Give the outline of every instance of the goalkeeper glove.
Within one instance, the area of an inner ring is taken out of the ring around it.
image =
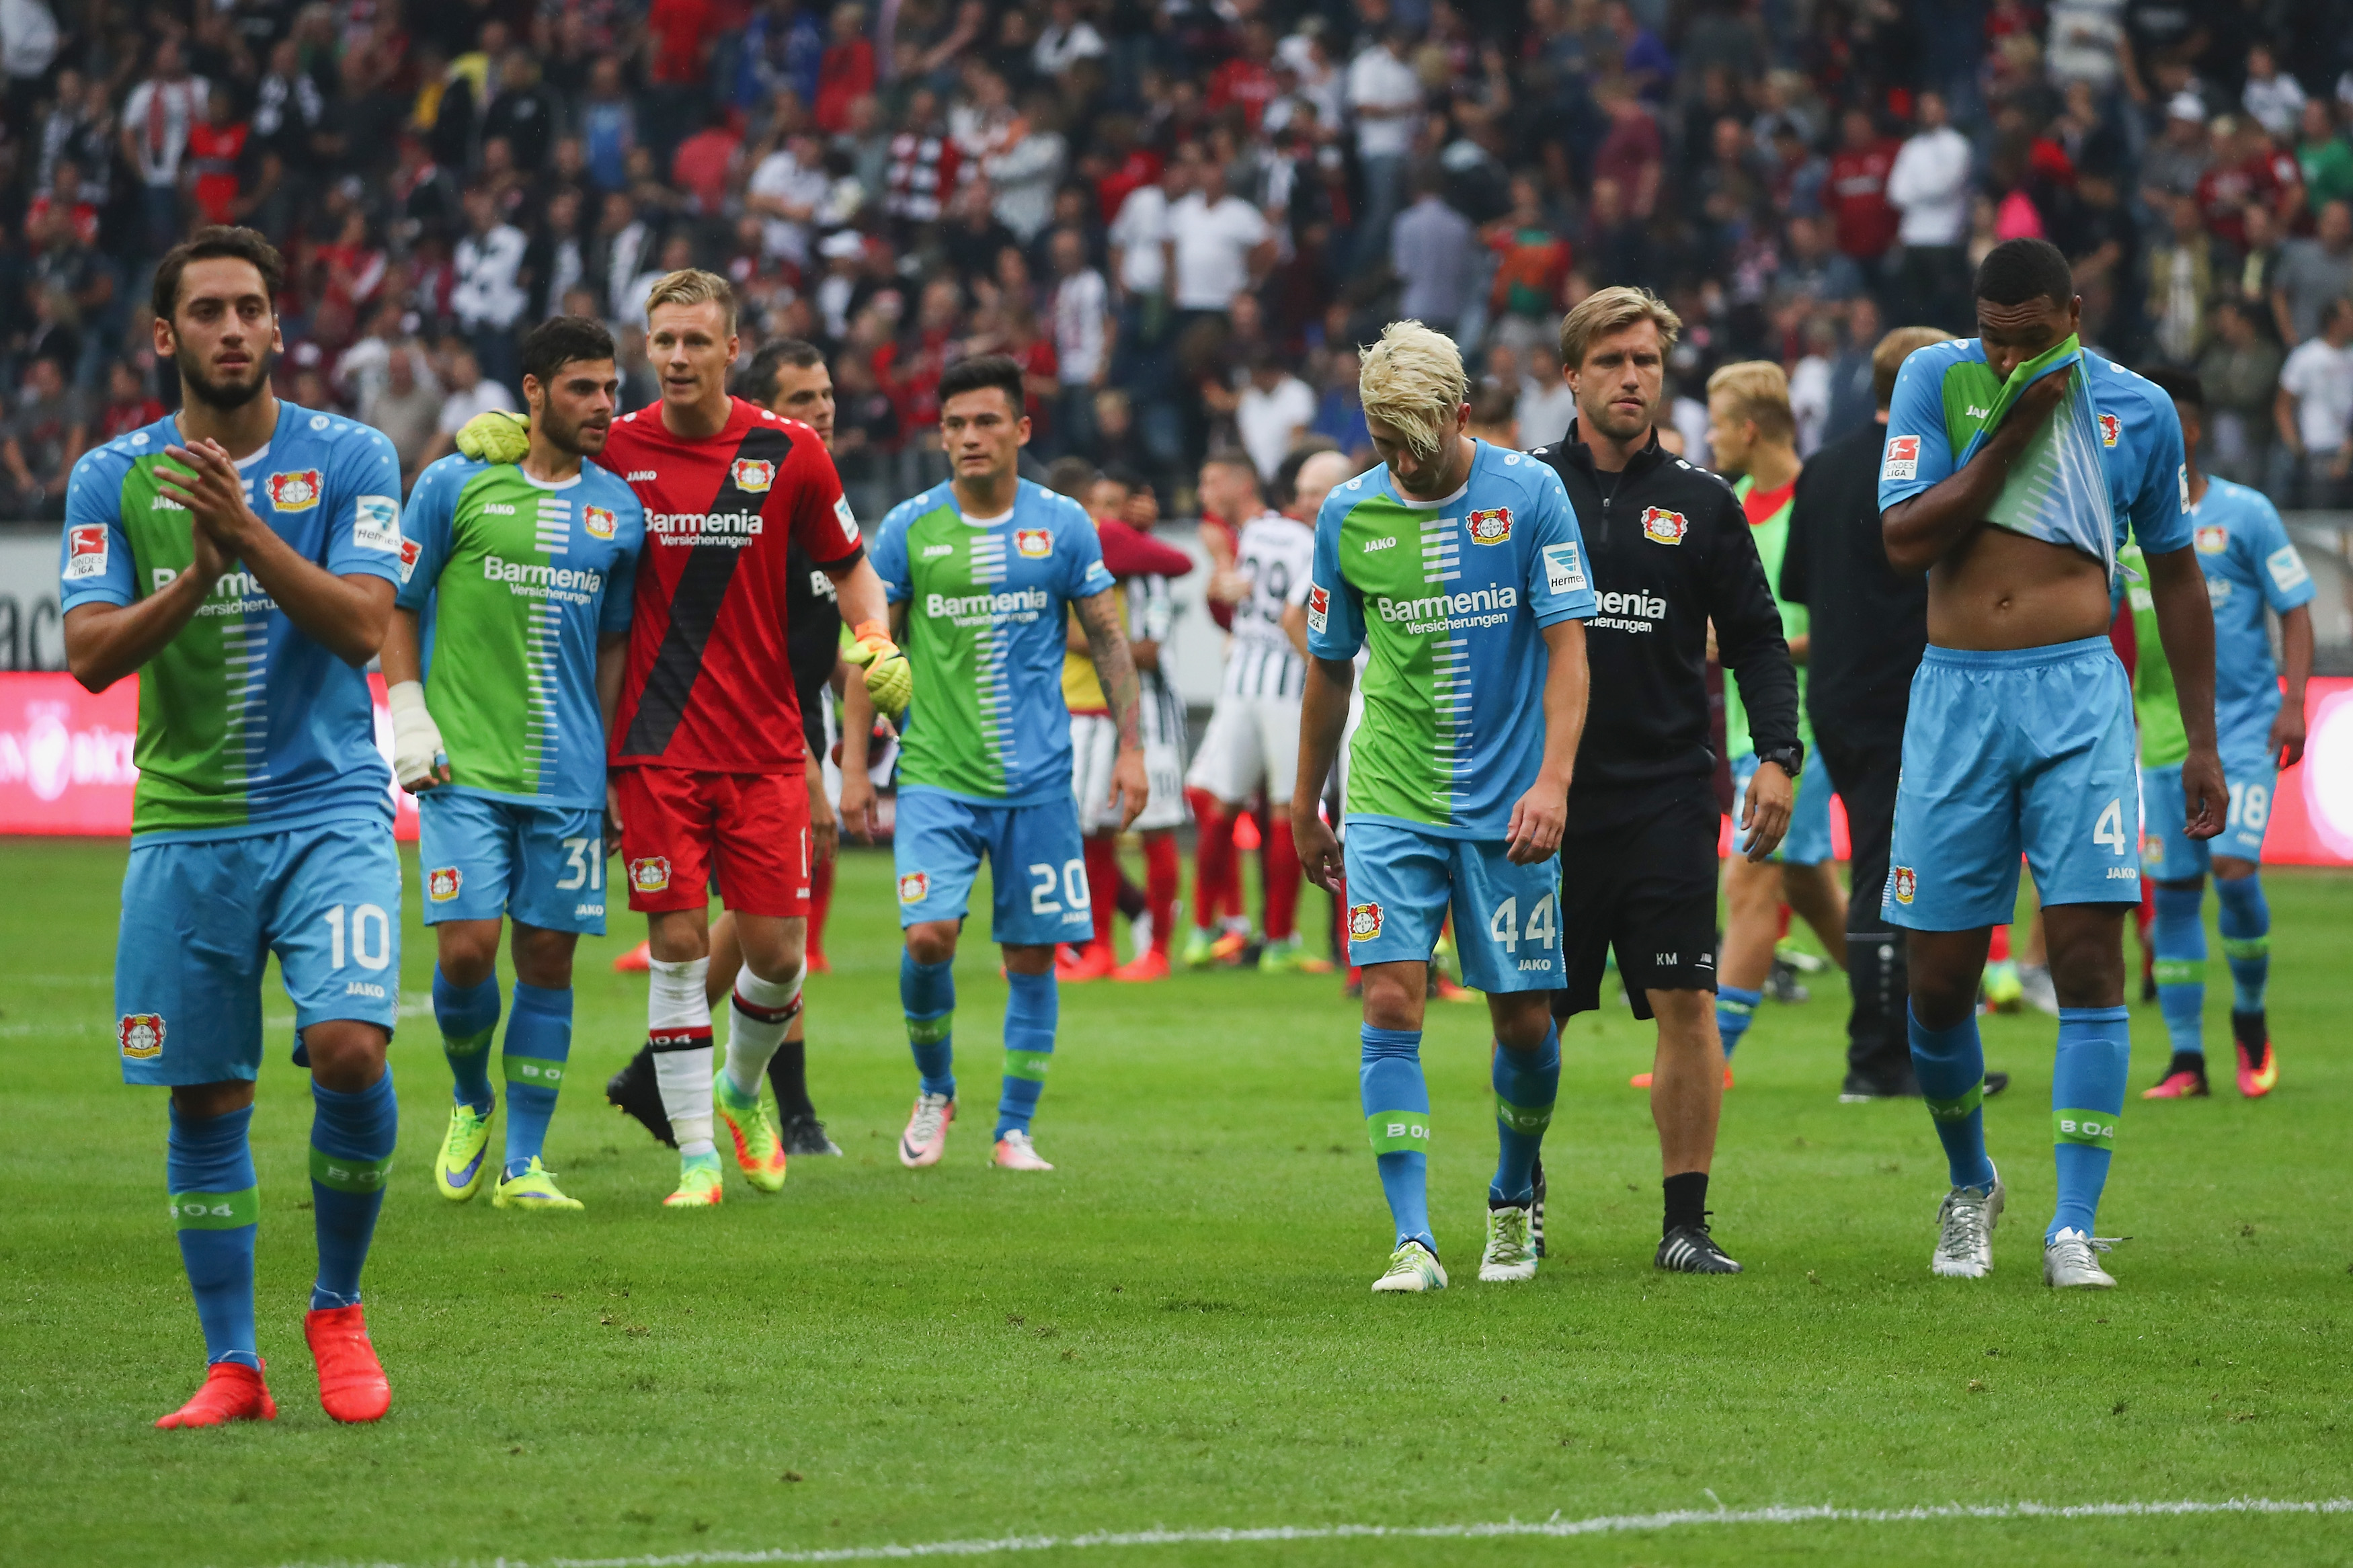
[[[892,642],[882,623],[868,621],[854,629],[855,642],[842,653],[844,659],[863,670],[866,689],[877,710],[895,724],[902,716],[912,700],[913,670],[902,651]]]
[[[467,458],[493,464],[517,463],[528,450],[529,420],[525,415],[493,409],[476,416],[460,427],[454,439],[458,451]]]
[[[418,681],[402,681],[387,687],[387,700],[394,729],[394,768],[398,784],[412,793],[448,781],[448,756],[437,725],[426,705],[422,686]]]

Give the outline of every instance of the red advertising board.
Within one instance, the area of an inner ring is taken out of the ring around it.
[[[137,769],[132,756],[139,703],[135,676],[93,696],[66,673],[0,672],[0,835],[124,836],[130,832]],[[392,730],[381,677],[371,675],[377,749],[389,759]],[[417,826],[414,798],[394,787],[397,837],[414,841]]]

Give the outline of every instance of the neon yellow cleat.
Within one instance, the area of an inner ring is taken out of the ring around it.
[[[723,1197],[721,1165],[714,1152],[709,1154],[682,1158],[679,1187],[661,1202],[667,1209],[720,1205]]]
[[[747,1100],[739,1100],[723,1069],[715,1078],[713,1100],[715,1109],[733,1136],[738,1165],[745,1177],[757,1191],[774,1193],[781,1190],[786,1177],[787,1159],[775,1119],[768,1114],[763,1098],[756,1093]]]
[[[579,1201],[562,1193],[536,1155],[523,1173],[512,1178],[502,1174],[493,1189],[493,1206],[501,1209],[514,1208],[536,1212],[579,1212],[586,1206]]]
[[[477,1113],[470,1104],[453,1104],[445,1142],[436,1160],[436,1190],[445,1198],[460,1204],[476,1196],[489,1173],[486,1152],[492,1116]]]

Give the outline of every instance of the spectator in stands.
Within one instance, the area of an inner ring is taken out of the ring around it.
[[[476,415],[493,410],[514,410],[517,400],[505,385],[487,376],[471,349],[459,344],[448,353],[447,362],[449,388],[438,412],[435,435],[417,467],[421,468],[453,449],[455,433]]]
[[[1474,275],[1475,233],[1470,222],[1446,200],[1447,176],[1435,168],[1418,179],[1416,201],[1395,219],[1390,244],[1391,264],[1404,285],[1397,309],[1400,319],[1418,320],[1451,337],[1471,300],[1476,280]],[[1261,475],[1271,484],[1271,472]]]
[[[457,245],[453,258],[456,278],[450,307],[460,330],[465,332],[483,375],[511,391],[520,379],[520,343],[515,332],[527,301],[520,273],[528,241],[521,230],[499,218],[494,195],[488,185],[475,185],[466,193],[463,204],[470,232]]]
[[[0,427],[0,465],[11,489],[12,517],[46,521],[62,521],[65,514],[65,491],[72,466],[88,446],[90,416],[86,398],[70,384],[69,366],[60,360],[45,356],[31,360],[14,408]]]
[[[2247,78],[2241,98],[2245,112],[2278,142],[2284,146],[2295,133],[2307,101],[2304,89],[2295,77],[2279,70],[2271,45],[2259,41],[2250,47],[2246,63]]]
[[[1306,384],[1291,372],[1272,349],[1261,348],[1250,357],[1248,384],[1240,394],[1235,418],[1240,440],[1261,480],[1271,485],[1283,460],[1314,423],[1318,400]]]
[[[416,476],[435,451],[444,399],[440,388],[422,364],[422,354],[413,343],[400,342],[388,349],[384,377],[361,400],[358,412],[363,422],[383,432],[391,441],[402,465],[404,486],[413,484]]]
[[[2299,132],[2295,149],[2308,211],[2316,216],[2328,202],[2353,199],[2353,149],[2339,133],[2329,100],[2316,98],[2305,102],[2298,118]]]
[[[1412,146],[1424,96],[1421,79],[1406,60],[1412,36],[1402,25],[1384,27],[1378,39],[1355,57],[1346,70],[1345,100],[1356,128],[1356,147],[1364,202],[1354,270],[1368,272],[1383,259],[1382,249],[1398,208],[1404,168]]]
[[[1951,127],[1944,97],[1937,92],[1925,92],[1919,96],[1919,129],[1904,143],[1888,173],[1887,198],[1901,215],[1898,236],[1902,247],[1901,286],[1907,315],[1915,321],[1963,331],[1969,312],[1969,266],[1965,247],[1968,233],[1969,182],[1972,155],[1968,142]]]
[[[2274,406],[2275,426],[2289,471],[2275,476],[2275,489],[2292,496],[2297,505],[2329,509],[2344,504],[2348,472],[2353,472],[2353,300],[2340,295],[2328,300],[2321,315],[2318,332],[2299,344],[2284,363]]]
[[[2225,254],[2221,242],[2208,235],[2198,199],[2180,195],[2170,201],[2168,237],[2148,253],[2149,288],[2147,309],[2156,349],[2167,363],[2183,368],[2194,364],[2206,344],[2208,307],[2218,289],[2218,256]]]
[[[2285,248],[2272,293],[2273,316],[2283,342],[2291,348],[2311,339],[2319,329],[2325,307],[2353,291],[2353,205],[2340,200],[2325,205],[2317,214],[2315,237],[2293,242]]]
[[[1827,204],[1832,216],[1838,249],[1862,266],[1875,267],[1894,242],[1902,217],[1886,196],[1886,180],[1901,144],[1880,134],[1868,110],[1852,107],[1841,118],[1841,147],[1830,164]]]
[[[148,256],[160,256],[179,237],[180,168],[190,133],[203,116],[209,92],[206,82],[189,74],[180,41],[166,36],[154,48],[148,78],[132,89],[124,106],[121,132],[125,161],[135,170],[145,190],[144,233]]]
[[[2261,487],[2268,478],[2274,427],[2272,412],[2284,357],[2274,339],[2260,323],[2268,321],[2268,306],[2258,309],[2226,296],[2212,310],[2213,336],[2197,367],[2206,397],[2205,433],[2208,449],[2200,458],[2202,468],[2235,481]]]

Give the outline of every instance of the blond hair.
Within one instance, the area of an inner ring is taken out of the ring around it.
[[[655,309],[666,305],[690,306],[713,302],[721,307],[726,335],[733,335],[736,326],[736,300],[733,286],[728,279],[702,269],[687,268],[669,273],[657,280],[649,289],[646,305],[649,319]]]
[[[1437,455],[1468,395],[1468,379],[1459,349],[1451,340],[1413,319],[1391,322],[1377,343],[1364,351],[1359,379],[1360,402],[1365,416],[1392,426],[1417,458],[1427,460]]]
[[[1873,382],[1877,408],[1885,409],[1891,405],[1894,388],[1902,363],[1914,352],[1931,343],[1950,340],[1952,333],[1931,326],[1911,326],[1894,329],[1882,338],[1872,353]]]
[[[1566,314],[1558,334],[1562,365],[1570,370],[1581,370],[1588,346],[1598,338],[1611,335],[1647,319],[1656,324],[1662,352],[1672,348],[1683,325],[1677,312],[1648,289],[1629,286],[1612,286],[1594,290]]]
[[[1759,437],[1768,442],[1787,443],[1794,439],[1795,430],[1787,374],[1779,364],[1767,361],[1748,361],[1725,364],[1709,375],[1705,389],[1711,403],[1721,395],[1727,402],[1734,418],[1756,424]]]

